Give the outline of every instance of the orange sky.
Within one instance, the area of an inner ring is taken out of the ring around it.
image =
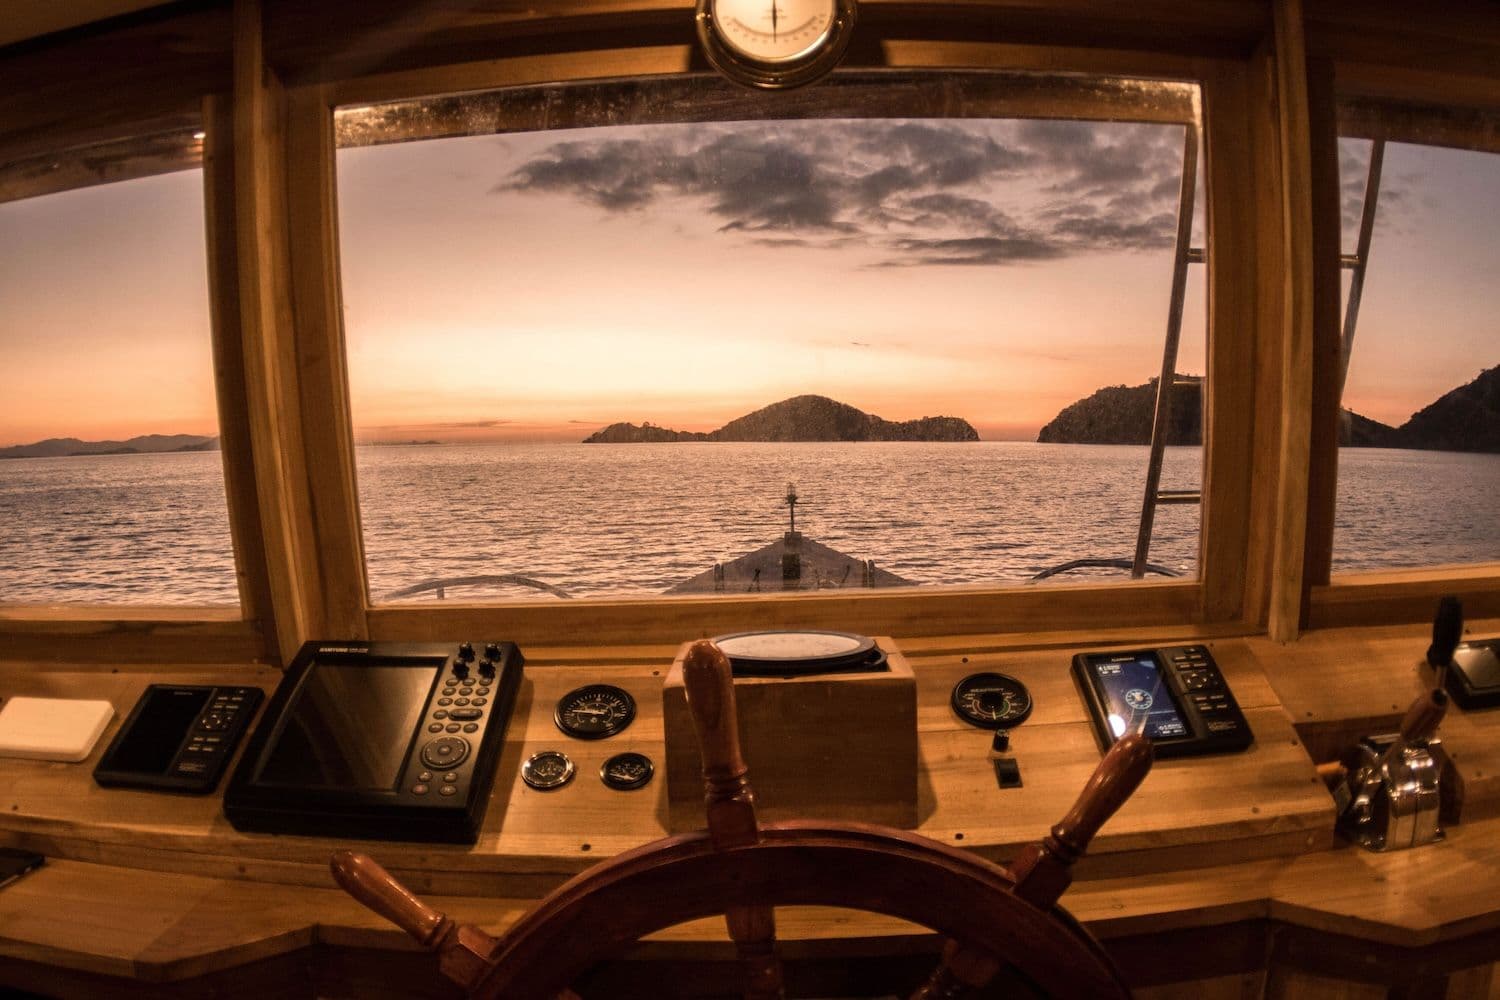
[[[1014,123],[969,123],[915,136],[889,123],[813,123],[740,132],[697,126],[485,137],[341,151],[340,206],[350,384],[360,440],[577,440],[618,419],[702,431],[781,398],[814,391],[895,420],[939,414],[966,417],[986,439],[1029,438],[1063,406],[1103,385],[1143,382],[1158,370],[1170,277],[1160,209],[1178,151],[1174,128],[1076,125],[1020,131]],[[193,171],[0,205],[0,447],[59,435],[103,440],[143,433],[214,433],[200,175]],[[1355,410],[1392,423],[1500,360],[1500,291],[1493,280],[1494,234],[1500,231],[1500,173],[1495,156],[1398,147],[1387,153],[1387,182],[1346,401]],[[1202,268],[1192,268],[1180,370],[1202,372]],[[894,171],[907,186],[880,186]]]

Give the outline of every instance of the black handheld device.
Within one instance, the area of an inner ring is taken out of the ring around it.
[[[1073,671],[1080,685],[1097,735],[1104,749],[1129,732],[1140,732],[1152,740],[1156,757],[1188,756],[1245,750],[1253,741],[1253,733],[1206,646],[1195,645],[1114,652],[1082,653],[1073,658]]]
[[[105,787],[135,787],[200,794],[213,791],[264,695],[259,688],[152,684],[146,689],[108,747],[94,771],[95,782]]]
[[[487,806],[507,726],[521,680],[523,655],[513,642],[461,643],[309,642],[302,647],[272,698],[225,793],[224,814],[236,829],[277,833],[474,844]]]

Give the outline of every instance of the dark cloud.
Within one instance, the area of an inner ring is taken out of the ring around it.
[[[1018,236],[1014,237],[980,237],[949,239],[902,239],[896,241],[895,247],[902,255],[883,262],[886,266],[947,265],[989,265],[1054,259],[1065,255],[1068,251],[1064,247],[1040,237]]]
[[[1153,250],[1172,243],[1181,163],[1182,128],[1059,121],[995,122],[813,121],[664,127],[641,131],[632,137],[558,142],[514,171],[492,190],[545,192],[570,196],[612,214],[635,213],[686,200],[697,203],[718,221],[720,234],[744,234],[766,246],[845,246],[854,241],[882,255],[885,266],[1003,264],[1045,260],[1093,250]]]

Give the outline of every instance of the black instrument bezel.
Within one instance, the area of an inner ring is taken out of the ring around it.
[[[224,797],[225,815],[236,829],[272,833],[475,844],[487,806],[508,723],[521,682],[524,658],[515,643],[499,643],[502,655],[490,684],[493,695],[478,732],[462,736],[472,745],[469,756],[452,769],[460,775],[455,795],[440,795],[440,779],[425,793],[414,793],[415,775],[432,768],[421,761],[421,748],[437,736],[428,732],[442,679],[458,659],[458,643],[307,642],[289,666],[249,742]],[[290,710],[320,662],[355,669],[403,666],[432,671],[421,711],[408,740],[394,787],[387,790],[290,785],[262,780],[263,772],[291,715]]]
[[[1007,730],[1023,723],[1030,715],[1034,707],[1034,701],[1029,690],[1023,682],[1013,676],[991,671],[986,671],[968,675],[956,683],[950,696],[950,706],[958,717],[967,724],[986,730]],[[1015,686],[1025,698],[1025,707],[1018,715],[1011,719],[983,719],[969,714],[962,706],[961,697],[966,687],[988,678],[994,678]]]
[[[606,683],[594,683],[573,689],[558,699],[554,709],[554,723],[560,731],[572,738],[584,740],[602,740],[619,734],[631,725],[636,718],[637,708],[634,697],[627,691],[615,685]],[[592,691],[606,691],[621,698],[627,706],[627,713],[625,719],[617,724],[612,723],[609,729],[598,732],[591,732],[580,730],[564,721],[564,704],[572,700]]]

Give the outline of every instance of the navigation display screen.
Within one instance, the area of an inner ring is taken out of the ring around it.
[[[1170,738],[1188,736],[1188,730],[1155,657],[1148,653],[1095,660],[1091,663],[1106,707],[1108,724],[1112,734],[1117,739],[1131,732],[1141,732],[1149,738]]]
[[[258,781],[283,785],[381,791],[394,790],[441,661],[356,667],[316,661],[285,715],[286,721],[264,759]]]

